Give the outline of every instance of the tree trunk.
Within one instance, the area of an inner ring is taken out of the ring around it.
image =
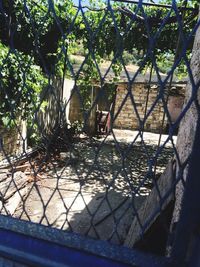
[[[177,177],[180,170],[180,165],[184,164],[184,163],[188,158],[191,153],[193,146],[197,125],[198,115],[198,111],[194,101],[193,102],[189,109],[186,113],[180,124],[179,131],[177,139],[177,151],[179,156],[180,164],[179,164],[177,158]],[[185,167],[183,174],[183,181],[181,180],[177,185],[176,190],[176,199],[171,226],[171,229],[175,230],[175,225],[179,220],[180,216],[180,212],[182,208],[182,202],[185,189],[183,183],[186,182],[186,178],[188,174],[188,166]],[[200,26],[199,26],[196,33],[193,49],[192,57],[190,67],[191,65],[191,70],[195,84],[198,84],[200,76]],[[192,96],[193,91],[197,91],[197,95],[196,99],[200,104],[200,95],[199,88],[194,88],[190,79],[189,80],[186,89],[186,94],[184,108],[187,106]],[[200,11],[199,13],[199,19],[200,17]]]

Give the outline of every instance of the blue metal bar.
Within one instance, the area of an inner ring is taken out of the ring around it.
[[[123,247],[111,245],[107,242],[89,239],[77,234],[64,232],[60,230],[12,218],[0,215],[0,255],[27,264],[34,266],[49,266],[47,267],[56,266],[83,267],[87,266],[104,267],[106,266],[111,267],[124,267],[129,266],[154,267],[158,266],[163,267],[168,265],[168,261],[164,258],[159,257]]]
[[[125,267],[130,265],[120,263],[90,254],[73,249],[62,246],[42,240],[37,239],[30,237],[26,235],[15,233],[11,231],[0,229],[0,234],[3,244],[0,244],[0,255],[10,258],[23,263],[28,264],[31,266],[46,267],[60,267],[64,266],[71,267],[76,267],[83,266],[81,267],[94,266],[99,267],[103,266],[118,267]]]

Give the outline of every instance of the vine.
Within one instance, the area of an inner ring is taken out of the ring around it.
[[[103,61],[110,59],[111,69],[113,76],[113,83],[120,79],[120,74],[128,59],[130,63],[135,63],[139,66],[150,46],[152,37],[156,34],[163,20],[167,16],[168,10],[164,8],[162,10],[155,7],[144,7],[139,9],[134,5],[127,5],[120,3],[113,3],[112,13],[103,1],[90,1],[90,8],[82,10],[74,6],[72,1],[44,1],[30,0],[22,1],[18,0],[14,1],[3,0],[0,10],[0,83],[1,90],[0,97],[5,100],[0,102],[0,120],[5,125],[11,125],[17,117],[22,116],[28,120],[32,117],[36,108],[40,103],[40,93],[47,83],[46,77],[58,76],[63,77],[69,76],[76,80],[82,96],[84,111],[91,106],[88,87],[98,82],[103,87],[107,79],[99,72]],[[146,57],[146,68],[154,55],[158,66],[161,71],[166,73],[170,70],[173,63],[173,56],[177,47],[177,40],[178,26],[176,15],[173,11],[155,44],[151,56]],[[193,29],[197,19],[198,10],[184,11],[183,35],[188,35]],[[70,55],[77,52],[77,44],[80,44],[85,60],[79,73],[73,69],[73,65]],[[181,63],[177,72],[179,76],[186,73]],[[188,57],[193,43],[192,39],[187,49]],[[195,7],[198,2],[193,0],[189,4]],[[179,11],[180,19],[183,13],[180,7]],[[178,1],[178,5],[182,5],[182,1]],[[172,1],[162,1],[167,3]]]

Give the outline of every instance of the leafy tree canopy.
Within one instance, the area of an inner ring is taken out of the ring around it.
[[[91,0],[89,8],[80,9],[74,6],[71,0],[54,0],[28,0],[24,1],[18,0],[2,0],[0,6],[0,73],[1,98],[7,100],[0,104],[0,116],[12,118],[19,114],[21,109],[24,108],[24,116],[31,113],[39,100],[39,93],[47,82],[46,75],[64,75],[68,74],[78,78],[77,82],[85,88],[91,85],[91,81],[99,78],[98,64],[105,58],[113,58],[112,70],[117,78],[125,61],[125,52],[142,59],[148,50],[151,51],[145,63],[150,62],[152,56],[162,63],[169,60],[176,52],[179,35],[180,21],[182,20],[182,30],[186,37],[190,34],[196,22],[198,10],[182,10],[183,1],[178,1],[179,10],[178,12],[180,20],[177,20],[177,14],[165,8],[159,9],[155,7],[144,7],[140,8],[136,5],[130,5],[114,2],[112,10],[102,1]],[[74,73],[69,56],[79,42],[85,54],[85,61],[78,73]],[[199,0],[189,1],[189,5],[195,7]],[[153,44],[150,40],[159,32],[159,37]],[[192,37],[187,48],[190,54],[193,41]],[[164,27],[159,31],[163,21],[168,16]],[[162,70],[163,64],[158,65]],[[165,0],[165,4],[172,1]],[[177,49],[182,49],[181,44]],[[83,90],[83,96],[86,91]]]
[[[114,54],[117,59],[123,50],[132,53],[135,49],[139,52],[145,54],[149,47],[150,39],[157,32],[161,25],[163,20],[167,15],[169,11],[165,8],[159,9],[155,7],[145,7],[139,10],[136,5],[132,5],[113,3],[113,12],[109,11],[103,1],[90,1],[92,7],[100,10],[96,11],[90,9],[78,10],[70,0],[66,1],[44,1],[33,0],[21,1],[3,0],[0,12],[0,38],[2,43],[18,50],[26,54],[33,55],[37,63],[46,71],[51,72],[56,61],[58,61],[58,54],[59,46],[62,51],[69,48],[68,46],[81,41],[85,49],[102,58]],[[179,29],[176,14],[172,11],[165,26],[162,30],[159,37],[154,45],[155,46],[154,53],[174,52],[177,46],[178,33]],[[183,30],[185,34],[189,34],[195,23],[197,18],[197,11],[185,11],[180,9],[179,13],[180,17],[184,17]],[[191,6],[195,4],[197,0],[189,1]],[[183,1],[177,1],[180,7]],[[165,0],[164,3],[170,3],[170,0]],[[188,49],[191,50],[192,40]]]

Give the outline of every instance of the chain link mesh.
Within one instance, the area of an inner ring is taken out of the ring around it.
[[[161,212],[159,222],[164,240],[161,247],[166,247],[174,202],[175,187],[181,179],[184,185],[183,173],[188,163],[189,154],[182,164],[176,145],[178,127],[196,98],[199,82],[194,80],[190,60],[194,38],[199,26],[197,21],[198,9],[188,8],[172,0],[172,6],[161,6],[130,3],[119,1],[109,1],[88,5],[79,0],[78,6],[70,1],[30,1],[0,1],[0,91],[1,97],[0,109],[1,127],[0,207],[2,215],[10,215],[21,220],[25,220],[103,240],[116,244],[125,245],[132,232],[135,246],[141,236],[145,237],[146,232]],[[191,97],[182,110],[187,89],[186,85],[188,78],[192,88]],[[166,167],[169,171],[168,176],[164,175]],[[149,215],[145,206],[153,211]],[[139,247],[146,248],[144,244],[137,243]],[[175,161],[178,172],[174,169]],[[151,206],[147,206],[148,200]]]

